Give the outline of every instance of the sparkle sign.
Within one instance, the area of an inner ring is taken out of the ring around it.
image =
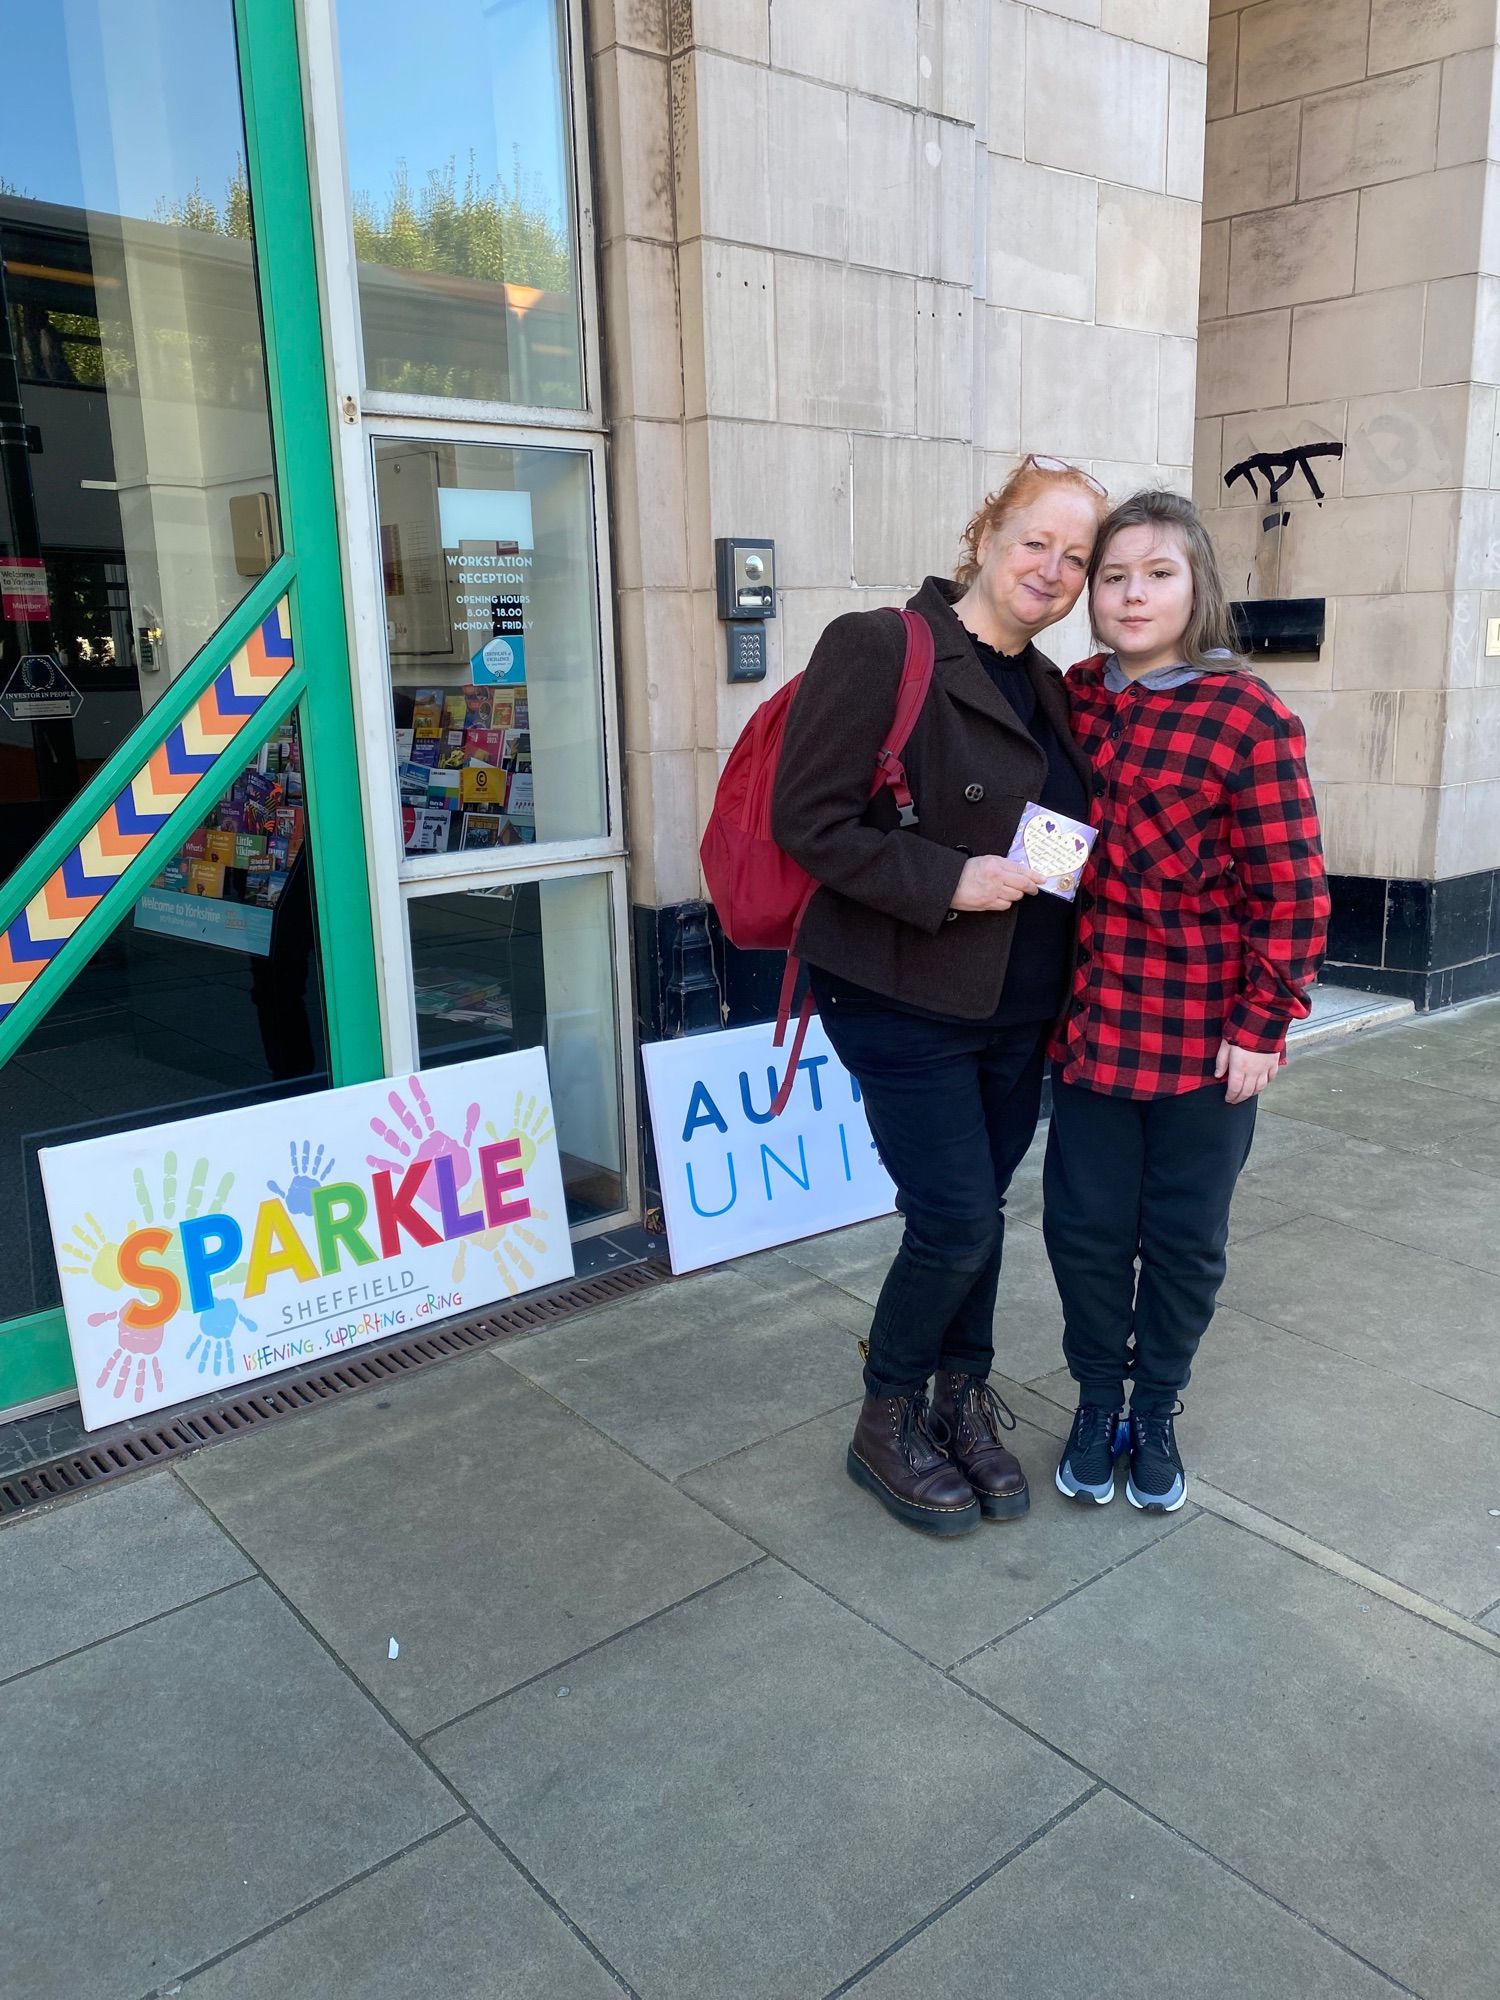
[[[85,1423],[91,1428],[413,1330],[572,1274],[573,1264],[544,1053],[535,1049],[43,1150],[39,1156]]]

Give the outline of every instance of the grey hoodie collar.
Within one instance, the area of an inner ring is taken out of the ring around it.
[[[1152,669],[1136,678],[1135,685],[1151,691],[1164,691],[1176,688],[1200,678],[1202,671],[1181,663]],[[1131,684],[1131,678],[1125,674],[1116,655],[1110,654],[1104,667],[1104,683],[1110,692],[1119,693]],[[1229,651],[1214,650],[1208,657],[1232,663],[1235,656]]]

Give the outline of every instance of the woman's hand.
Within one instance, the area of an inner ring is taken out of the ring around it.
[[[1231,1105],[1242,1103],[1261,1093],[1274,1078],[1281,1064],[1280,1053],[1262,1054],[1229,1044],[1221,1040],[1215,1064],[1215,1079],[1227,1079],[1226,1102]]]
[[[981,855],[968,858],[964,865],[949,907],[959,911],[1003,911],[1009,909],[1025,895],[1035,895],[1041,882],[1046,878],[1030,868],[996,855]]]

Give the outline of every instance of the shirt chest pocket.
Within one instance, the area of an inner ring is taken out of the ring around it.
[[[1126,866],[1136,874],[1183,887],[1201,886],[1207,876],[1222,873],[1223,861],[1212,851],[1205,862],[1205,839],[1220,816],[1217,795],[1198,786],[1141,783],[1126,793],[1123,802],[1122,858]]]

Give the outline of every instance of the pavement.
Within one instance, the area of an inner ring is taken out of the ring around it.
[[[1050,1483],[1072,1404],[1039,1222],[1039,1151],[1015,1186],[997,1334],[1034,1498],[1029,1517],[935,1544],[892,1522],[843,1475],[861,1334],[897,1233],[889,1220],[741,1261],[271,1426],[0,1527],[0,1993],[242,2000],[791,2000],[1057,1996],[1495,2000],[1500,1978],[1500,1003],[1404,1023],[1298,1059],[1274,1085],[1235,1205],[1230,1273],[1179,1424],[1191,1498],[1171,1519],[1067,1506]]]

